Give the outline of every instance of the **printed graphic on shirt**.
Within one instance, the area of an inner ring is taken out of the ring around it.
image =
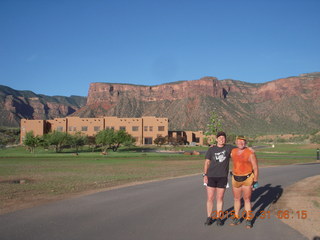
[[[226,152],[224,149],[224,151],[217,153],[215,153],[215,155],[216,161],[223,162],[226,158]]]

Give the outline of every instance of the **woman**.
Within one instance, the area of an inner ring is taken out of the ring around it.
[[[216,220],[216,224],[219,226],[224,225],[221,219],[223,216],[222,209],[223,211],[223,201],[224,195],[228,181],[229,163],[231,150],[235,147],[226,143],[226,136],[225,132],[218,132],[216,136],[217,145],[209,148],[207,152],[205,157],[204,172],[203,176],[207,191],[207,217],[205,225],[211,225],[213,222],[213,216]],[[216,211],[213,212],[214,198],[216,198]]]
[[[234,208],[235,214],[232,223],[229,225],[236,225],[240,224],[240,217],[239,213],[241,204],[241,198],[243,194],[246,219],[246,228],[252,228],[251,196],[253,188],[258,187],[258,166],[256,156],[254,152],[251,148],[246,148],[246,139],[240,135],[236,140],[237,148],[233,149],[231,153],[231,156],[233,164],[233,173],[232,182],[234,198]],[[241,215],[244,216],[244,214]]]

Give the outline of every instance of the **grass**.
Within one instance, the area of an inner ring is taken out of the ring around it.
[[[262,148],[256,149],[256,154],[259,161],[262,165],[282,165],[299,163],[303,163],[314,162],[316,159],[316,149],[320,146],[315,145],[305,144],[275,144],[275,146],[273,149],[270,144]]]
[[[63,198],[88,191],[96,191],[129,183],[181,176],[190,174],[201,173],[203,168],[204,159],[204,155],[187,155],[172,153],[167,153],[149,152],[155,147],[147,148],[120,148],[118,152],[109,152],[108,155],[103,155],[99,152],[91,152],[85,149],[77,156],[73,155],[73,150],[67,149],[60,153],[56,153],[51,150],[37,149],[35,154],[28,153],[23,147],[18,147],[0,150],[0,213],[4,213],[25,206],[31,203]],[[299,163],[314,162],[315,150],[305,145],[284,145],[278,145],[274,148],[262,148],[256,150],[260,166],[267,165],[277,165]],[[202,147],[182,148],[180,147],[175,150],[195,151],[205,151],[208,147]],[[16,184],[20,180],[25,180],[25,184]],[[161,150],[169,150],[162,147]]]

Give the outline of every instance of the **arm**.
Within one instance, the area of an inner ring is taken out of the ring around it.
[[[258,167],[258,163],[255,153],[253,152],[250,156],[250,160],[253,168],[254,176],[254,181],[256,182],[258,181],[259,173]]]
[[[208,159],[206,159],[204,165],[204,172],[202,173],[207,174],[208,173],[208,169],[210,165],[210,160]],[[208,177],[206,176],[204,176],[204,183],[208,183]]]

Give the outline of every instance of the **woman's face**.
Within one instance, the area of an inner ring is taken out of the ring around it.
[[[242,149],[246,147],[246,141],[241,139],[237,139],[236,142],[237,147],[240,149]]]
[[[225,145],[226,141],[226,138],[223,136],[219,136],[217,139],[217,145]]]

